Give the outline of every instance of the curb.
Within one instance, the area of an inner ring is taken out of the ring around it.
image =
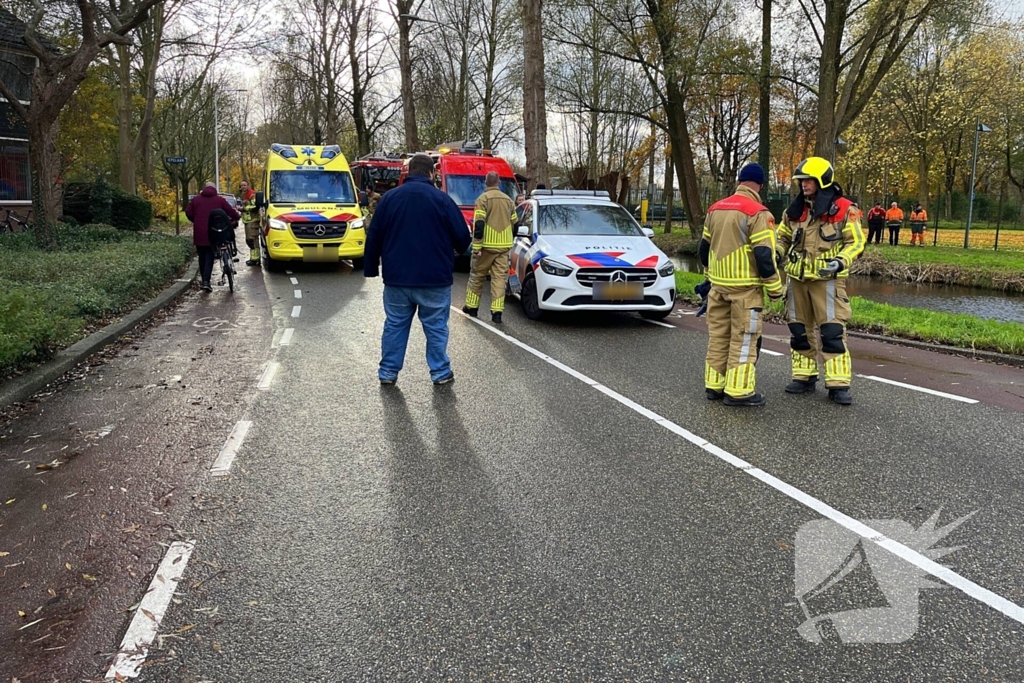
[[[1024,356],[1018,356],[990,351],[964,348],[938,344],[909,339],[905,339],[855,331],[847,329],[847,335],[850,336],[941,353],[966,357],[979,360],[1018,367],[1024,367]]]
[[[29,373],[12,379],[0,386],[0,409],[14,403],[23,402],[62,376],[97,351],[112,343],[173,302],[190,287],[198,271],[198,260],[193,258],[184,275],[151,301],[138,307],[116,322],[110,324],[56,354],[54,358]]]

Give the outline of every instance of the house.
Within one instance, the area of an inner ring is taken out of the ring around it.
[[[31,203],[27,129],[24,123],[11,108],[6,99],[0,96],[0,208],[30,207]],[[6,9],[0,6],[0,78],[24,104],[28,104],[31,94],[31,76],[36,64],[36,59],[24,42],[25,25]]]

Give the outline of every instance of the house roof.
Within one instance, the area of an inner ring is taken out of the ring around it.
[[[0,6],[0,46],[28,51],[28,47],[24,40],[25,23],[21,21],[4,7]],[[47,44],[45,40],[43,44]]]

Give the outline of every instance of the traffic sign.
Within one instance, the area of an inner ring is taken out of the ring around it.
[[[182,165],[187,163],[187,157],[182,157],[165,157],[164,162],[169,165]]]

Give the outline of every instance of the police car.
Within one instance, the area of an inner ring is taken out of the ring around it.
[[[624,208],[612,201],[605,191],[537,190],[517,209],[516,239],[512,251],[507,294],[519,297],[525,315],[532,320],[541,319],[548,311],[634,311],[648,319],[662,319],[672,311],[675,297],[674,266],[668,257],[651,242],[652,231],[642,228]]]

